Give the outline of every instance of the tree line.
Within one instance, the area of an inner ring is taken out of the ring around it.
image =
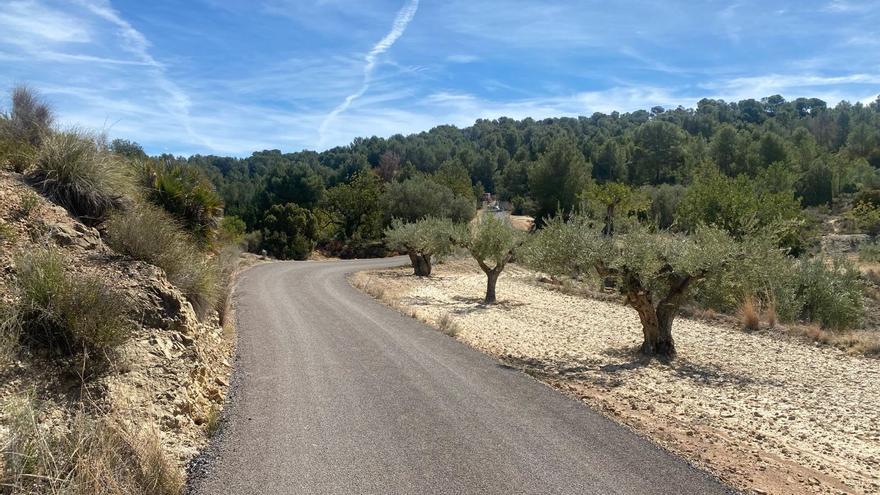
[[[873,190],[879,186],[876,171],[880,164],[880,99],[868,105],[842,102],[832,107],[813,97],[788,101],[777,95],[734,102],[704,99],[696,107],[602,114],[576,118],[479,120],[471,127],[438,126],[426,132],[405,136],[357,138],[350,144],[321,152],[264,150],[243,158],[196,155],[188,157],[161,156],[161,160],[187,163],[200,169],[211,179],[224,201],[226,214],[240,218],[258,245],[281,257],[296,257],[316,243],[335,251],[360,251],[372,249],[394,217],[405,215],[465,216],[473,213],[470,205],[486,191],[507,204],[515,213],[530,214],[540,220],[557,212],[570,213],[580,204],[580,197],[589,184],[614,182],[636,187],[652,200],[647,214],[666,227],[674,223],[690,228],[706,218],[699,218],[705,211],[711,221],[732,222],[726,210],[732,205],[707,205],[678,214],[678,203],[687,194],[706,198],[709,191],[731,190],[750,215],[798,217],[802,208],[830,204],[842,195]],[[125,155],[144,154],[136,144],[118,140],[113,147]],[[301,233],[300,240],[279,238],[293,227]],[[792,243],[809,242],[808,233],[791,239]]]

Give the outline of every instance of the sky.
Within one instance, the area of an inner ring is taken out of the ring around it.
[[[692,106],[705,97],[734,101],[771,95],[819,97],[834,105],[841,100],[871,102],[880,94],[880,2],[872,0],[691,0],[557,1],[491,0],[0,0],[0,92],[24,82],[40,92],[55,107],[60,127],[78,126],[140,143],[148,153],[247,155],[262,149],[321,150],[350,143],[353,138],[422,132],[440,124],[471,125],[476,119],[575,116],[661,107]]]

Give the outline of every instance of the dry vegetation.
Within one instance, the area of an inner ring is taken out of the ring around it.
[[[184,203],[179,211],[154,205],[144,189],[144,170],[110,150],[102,137],[79,131],[61,131],[51,128],[51,111],[31,91],[19,88],[14,91],[12,113],[0,113],[0,390],[0,493],[167,495],[183,492],[185,467],[219,425],[219,414],[227,386],[232,335],[228,290],[239,263],[239,249],[207,241],[183,223],[190,211],[204,212],[200,223],[214,234],[222,210],[200,208],[220,202],[211,189],[189,190],[203,185],[165,176],[161,192],[173,191],[169,198]]]
[[[681,318],[674,324],[679,356],[668,365],[635,357],[642,331],[636,313],[615,301],[583,297],[584,289],[561,283],[540,283],[535,273],[513,266],[499,282],[499,304],[491,306],[479,304],[486,279],[471,260],[453,260],[437,266],[433,277],[418,279],[406,268],[353,274],[352,284],[408,314],[433,324],[446,333],[582,400],[676,453],[708,469],[733,486],[761,493],[791,494],[816,493],[878,493],[880,487],[880,426],[874,419],[880,398],[880,360],[855,354],[856,347],[847,350],[817,344],[803,337],[801,328],[769,328],[773,309],[743,304],[742,320],[759,329],[745,331],[737,318],[717,317],[715,323]],[[834,342],[875,338],[876,333],[841,334],[823,330],[820,335],[834,335]]]

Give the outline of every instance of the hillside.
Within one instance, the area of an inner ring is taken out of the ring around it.
[[[76,220],[64,209],[37,195],[16,173],[0,172],[0,247],[0,299],[7,308],[20,303],[16,286],[23,256],[51,248],[64,258],[65,272],[71,276],[86,275],[108,282],[108,288],[123,297],[132,331],[126,342],[105,359],[100,356],[59,357],[38,347],[18,348],[16,343],[5,339],[0,370],[0,445],[11,446],[0,461],[4,489],[14,492],[33,482],[27,479],[29,470],[42,465],[47,471],[34,473],[48,476],[81,478],[57,483],[82,494],[85,484],[127,483],[126,476],[113,470],[168,470],[163,475],[169,494],[181,483],[183,468],[206,442],[211,429],[215,428],[226,387],[232,342],[214,315],[200,321],[181,291],[169,283],[162,269],[117,254],[104,243],[99,232]],[[82,442],[82,453],[54,449],[55,464],[44,465],[50,453],[45,446],[60,441]],[[93,444],[110,430],[119,434],[127,447]],[[126,460],[126,449],[134,449],[134,457]],[[135,464],[124,468],[116,462]],[[116,455],[124,457],[121,461],[111,459]]]

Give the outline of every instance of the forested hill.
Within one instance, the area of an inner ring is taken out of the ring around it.
[[[382,194],[388,186],[422,174],[453,191],[457,197],[478,197],[482,191],[490,192],[524,212],[542,216],[561,208],[571,209],[590,180],[601,182],[614,181],[642,187],[655,196],[670,187],[687,186],[704,172],[716,170],[725,175],[751,177],[760,188],[775,193],[789,193],[804,206],[828,203],[838,194],[878,187],[877,170],[880,166],[880,98],[868,105],[842,102],[831,108],[823,100],[802,98],[789,102],[779,95],[733,103],[708,99],[701,100],[695,109],[654,107],[649,111],[602,114],[576,118],[479,120],[471,127],[440,126],[422,133],[405,136],[357,138],[350,145],[319,152],[282,153],[276,150],[258,152],[245,159],[197,155],[182,160],[205,170],[223,196],[227,214],[243,218],[249,230],[261,228],[268,210],[274,205],[294,204],[309,210],[323,207],[337,186],[349,182],[358,171],[372,169],[380,179],[371,195]],[[124,142],[116,142],[119,151],[132,152]],[[373,215],[388,220],[387,212]]]

